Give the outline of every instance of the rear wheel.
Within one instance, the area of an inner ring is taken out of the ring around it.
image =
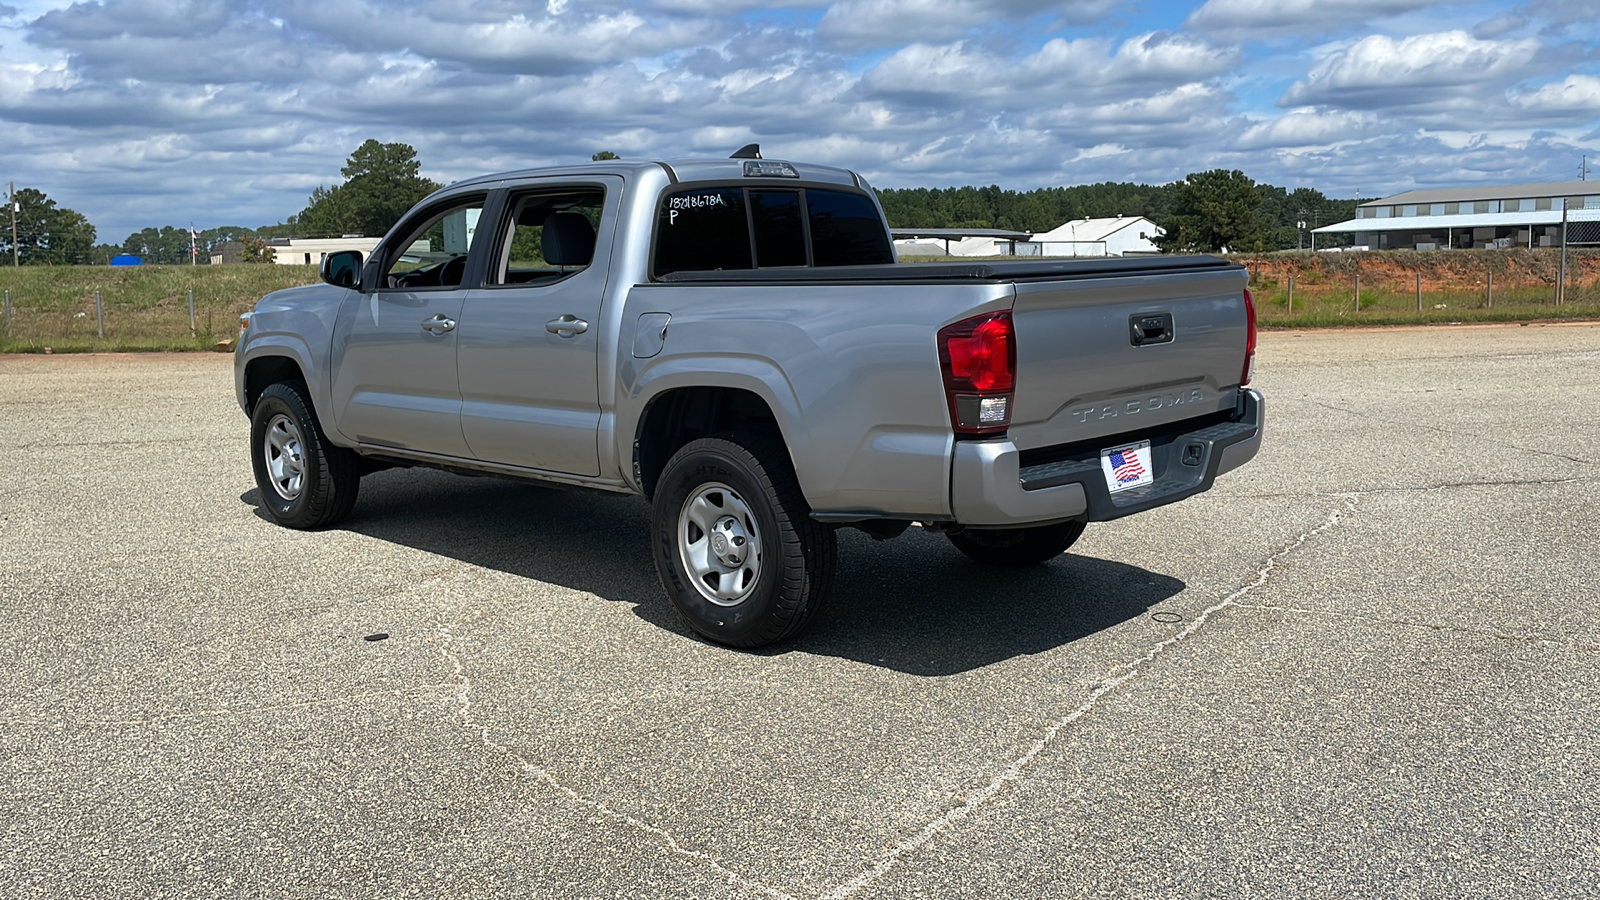
[[[1012,529],[969,529],[948,535],[949,540],[969,558],[985,564],[1010,567],[1028,566],[1048,562],[1067,550],[1083,533],[1086,523],[1080,519],[1056,524]]]
[[[698,439],[681,448],[664,467],[653,497],[653,552],[661,583],[677,610],[695,631],[716,642],[736,647],[753,648],[783,640],[799,632],[820,607],[835,570],[836,548],[834,531],[812,520],[781,442],[764,434]]]
[[[251,449],[254,473],[265,511],[275,521],[290,528],[309,529],[329,526],[348,514],[356,501],[360,478],[358,454],[328,442],[301,385],[282,381],[267,387],[252,409]]]

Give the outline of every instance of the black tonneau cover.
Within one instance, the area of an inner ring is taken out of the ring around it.
[[[1124,274],[1161,274],[1237,268],[1237,264],[1214,256],[1193,255],[1059,260],[1053,261],[1016,260],[966,263],[904,263],[879,265],[672,272],[658,277],[658,281],[672,283],[695,282],[739,283],[840,283],[955,281],[1021,282],[1045,280],[1076,280]]]

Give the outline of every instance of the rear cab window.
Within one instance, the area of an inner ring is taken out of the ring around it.
[[[653,257],[653,275],[658,277],[672,272],[765,269],[813,266],[850,266],[894,263],[895,259],[884,224],[872,199],[864,193],[820,188],[754,187],[741,185],[687,188],[664,195],[659,209]]]
[[[486,277],[486,286],[537,286],[558,282],[584,270],[592,263],[598,230],[606,196],[604,188],[597,185],[558,185],[511,193],[508,200],[494,257]]]

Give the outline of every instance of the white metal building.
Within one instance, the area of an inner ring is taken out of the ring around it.
[[[1576,182],[1415,190],[1359,204],[1357,218],[1312,230],[1314,234],[1352,234],[1355,246],[1369,249],[1416,249],[1420,250],[1522,246],[1526,247],[1559,246],[1564,211],[1570,221],[1593,221],[1600,218],[1600,183]]]
[[[1152,254],[1160,252],[1153,240],[1165,232],[1149,218],[1119,216],[1104,218],[1087,218],[1070,221],[1048,232],[1034,234],[1025,244],[1018,244],[1017,255],[1032,255],[1052,257],[1081,256],[1122,256],[1128,254]]]
[[[281,265],[319,265],[327,254],[344,250],[357,250],[368,256],[381,238],[375,237],[344,237],[323,239],[281,238],[269,240],[268,245],[274,252],[273,261]]]
[[[967,256],[978,257],[1016,255],[1015,245],[1029,239],[1031,233],[989,228],[930,228],[926,229],[890,229],[897,255],[903,257],[932,256]]]
[[[1165,232],[1146,217],[1115,217],[1072,220],[1048,232],[1034,233],[981,228],[967,229],[891,229],[898,255],[909,258],[919,256],[951,256],[1090,257],[1119,256],[1130,253],[1151,254],[1160,252],[1152,239]]]

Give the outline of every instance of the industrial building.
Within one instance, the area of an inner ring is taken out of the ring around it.
[[[1164,232],[1149,219],[1137,216],[1074,219],[1050,231],[1038,233],[981,228],[890,229],[900,257],[938,256],[1098,257],[1151,254],[1160,252],[1153,239]]]
[[[1600,220],[1600,183],[1576,182],[1415,190],[1359,204],[1357,218],[1312,230],[1315,235],[1351,235],[1356,249],[1413,249],[1417,250],[1561,246],[1563,214],[1569,222],[1595,223]]]
[[[347,250],[358,250],[365,256],[370,254],[381,238],[375,237],[348,236],[340,238],[275,238],[267,240],[268,245],[273,251],[273,261],[280,265],[318,265],[330,253]]]

